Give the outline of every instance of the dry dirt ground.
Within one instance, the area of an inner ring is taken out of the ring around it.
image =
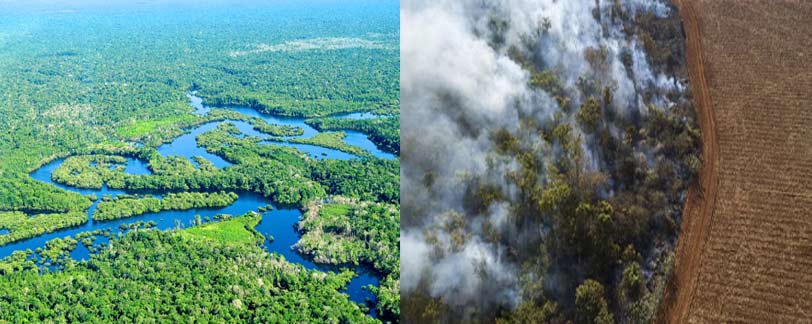
[[[812,322],[812,1],[698,0],[677,0],[686,33],[690,76],[703,135],[704,162],[699,181],[689,193],[677,249],[677,265],[674,289],[667,297],[662,319],[671,323],[707,323],[730,322],[783,323]]]

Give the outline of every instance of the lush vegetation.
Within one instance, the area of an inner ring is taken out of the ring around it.
[[[81,8],[74,11],[5,8],[0,14],[0,93],[0,139],[0,246],[87,222],[87,210],[98,197],[86,197],[32,179],[28,174],[50,161],[66,158],[51,176],[55,182],[78,188],[95,189],[106,187],[140,194],[101,201],[95,219],[113,219],[152,211],[225,206],[236,198],[235,193],[256,192],[283,206],[302,207],[308,202],[334,194],[396,204],[399,197],[399,162],[367,158],[355,161],[318,161],[292,148],[258,143],[261,139],[241,136],[226,124],[197,138],[199,145],[234,165],[220,170],[201,156],[189,159],[163,156],[155,149],[196,126],[219,121],[246,121],[257,131],[276,137],[302,135],[302,128],[272,124],[222,107],[200,115],[189,105],[187,94],[195,90],[209,105],[246,104],[262,111],[294,116],[319,117],[362,110],[394,115],[399,109],[398,5],[360,2],[312,6],[296,4],[257,4],[251,7],[208,5],[162,7],[114,5],[103,8]],[[58,270],[41,275],[24,251],[0,264],[1,318],[13,321],[175,321],[193,319],[206,322],[373,322],[360,308],[339,292],[352,274],[325,274],[305,270],[262,251],[244,231],[255,218],[246,218],[181,232],[162,233],[137,226],[123,226],[130,233],[105,248],[91,248],[91,261],[75,263],[65,258],[65,252],[78,244],[70,239],[55,241],[42,251],[46,263],[60,263]],[[126,174],[127,161],[135,158],[149,165],[148,174]],[[84,236],[75,240],[87,246],[93,240]],[[318,145],[337,144],[333,137]],[[160,199],[141,195],[147,193],[164,196]]]
[[[69,185],[99,188],[106,183],[110,188],[140,191],[251,191],[259,193],[282,204],[303,206],[307,202],[326,193],[361,198],[368,200],[398,203],[399,199],[399,161],[373,158],[355,159],[344,161],[326,159],[320,160],[309,158],[292,148],[260,144],[261,139],[253,137],[240,138],[233,136],[234,127],[225,122],[217,128],[198,137],[198,143],[212,153],[222,156],[236,165],[222,169],[203,167],[197,168],[188,160],[176,157],[164,157],[153,150],[144,147],[134,155],[147,158],[152,174],[138,175],[124,173],[121,165],[111,168],[107,160],[124,161],[122,157],[93,155],[70,157],[54,171],[53,180]]]
[[[52,179],[56,182],[79,188],[100,189],[105,183],[123,172],[128,159],[122,156],[100,155],[84,155],[82,156],[73,156],[66,159],[51,175]]]
[[[77,195],[31,181],[26,173],[56,157],[86,152],[90,148],[126,147],[129,141],[137,140],[150,148],[181,134],[184,128],[214,120],[239,119],[233,114],[212,111],[207,117],[194,114],[185,94],[194,89],[210,104],[247,102],[257,99],[272,110],[290,115],[320,116],[343,112],[376,110],[391,113],[398,111],[399,83],[398,30],[397,7],[388,3],[368,5],[354,4],[349,5],[327,4],[305,10],[297,6],[261,6],[252,9],[233,7],[226,9],[203,6],[161,10],[147,9],[143,11],[114,7],[111,13],[129,15],[126,25],[106,10],[84,10],[74,16],[59,11],[17,10],[10,8],[1,13],[3,55],[0,59],[0,92],[12,95],[0,98],[0,169],[0,210],[8,210],[61,213],[86,205]],[[284,45],[303,38],[341,41],[342,37],[364,39],[375,46],[357,45],[339,49],[287,50],[262,51],[263,44]],[[301,131],[256,123],[257,129],[278,136],[296,134]],[[325,19],[319,24],[304,23],[300,15]],[[224,29],[220,21],[241,21]],[[98,185],[98,179],[87,179],[89,185]],[[246,55],[230,55],[243,50]],[[144,33],[159,30],[160,34]],[[234,37],[219,37],[225,33]]]
[[[400,314],[400,300],[399,281],[400,271],[399,234],[400,214],[396,206],[388,204],[363,202],[334,196],[326,204],[320,201],[309,204],[305,214],[297,225],[299,231],[303,233],[302,237],[295,247],[302,253],[312,256],[316,262],[340,265],[349,263],[356,264],[370,264],[385,277],[380,286],[374,290],[379,299],[378,310],[387,318],[398,318]]]
[[[298,230],[303,233],[302,239],[297,243],[296,248],[303,253],[312,255],[315,261],[319,262],[339,265],[349,263],[359,264],[363,262],[371,264],[380,271],[393,272],[399,267],[398,239],[399,235],[399,213],[395,205],[354,201],[339,197],[330,198],[328,203],[315,202],[308,205],[306,212],[302,219],[298,224]]]
[[[244,243],[242,244],[254,243],[258,244],[264,241],[264,237],[254,229],[261,220],[261,215],[254,213],[240,217],[232,218],[228,220],[212,223],[205,224],[185,229],[182,231],[182,235],[193,238],[201,238],[211,240],[222,243]]]
[[[288,116],[307,117],[323,116],[351,112],[368,110],[370,105],[374,105],[376,110],[391,113],[398,111],[397,98],[376,95],[366,98],[359,98],[370,101],[358,101],[337,99],[316,98],[311,94],[301,93],[296,95],[309,99],[303,100],[283,98],[271,98],[267,95],[236,90],[228,90],[228,92],[217,93],[205,97],[208,104],[219,106],[235,105],[252,107],[264,113]]]
[[[64,213],[41,214],[31,215],[18,211],[12,212],[4,212],[0,213],[0,223],[4,229],[10,233],[4,235],[0,235],[0,244],[4,244],[36,236],[63,228],[79,225],[87,222],[87,213],[83,210]],[[89,207],[89,201],[87,201]]]
[[[144,321],[151,319],[180,322],[193,318],[198,321],[265,322],[371,323],[377,321],[363,314],[360,307],[338,291],[351,279],[352,272],[336,274],[311,271],[287,262],[282,257],[268,254],[256,245],[257,239],[234,239],[234,235],[250,236],[252,234],[211,234],[212,228],[193,228],[181,231],[133,230],[119,239],[113,238],[108,247],[101,249],[87,261],[79,262],[65,258],[66,252],[76,247],[77,241],[69,238],[52,242],[38,255],[60,261],[62,270],[40,274],[38,266],[28,256],[30,252],[18,252],[0,262],[0,295],[0,318],[14,322],[69,321],[81,322]],[[235,232],[256,221],[255,215],[221,223],[208,225],[227,232]]]
[[[191,114],[185,114],[181,115],[149,120],[135,120],[131,123],[120,127],[116,129],[117,134],[125,138],[138,138],[147,135],[156,131],[156,129],[168,127],[179,124],[189,124],[199,120],[198,116]]]
[[[158,121],[146,120],[135,120],[130,124],[117,128],[117,133],[122,139],[141,142],[149,146],[156,146],[170,141],[176,137],[183,134],[185,129],[201,125],[206,123],[229,120],[234,121],[244,121],[251,124],[255,130],[274,136],[300,136],[304,131],[301,127],[271,124],[260,118],[243,114],[232,110],[214,108],[204,115],[185,113],[180,117],[170,117]],[[188,103],[182,104],[178,104],[188,108]]]
[[[288,141],[294,143],[316,145],[334,149],[359,156],[365,156],[370,154],[368,152],[360,148],[347,144],[344,140],[346,133],[342,132],[323,132],[309,138],[293,138]]]
[[[0,210],[11,211],[21,211],[32,214],[46,213],[50,212],[55,213],[62,213],[72,211],[86,210],[92,204],[87,198],[75,193],[67,192],[41,182],[28,178],[22,179],[0,179]]]
[[[334,118],[336,117],[313,119],[307,120],[307,123],[319,130],[324,131],[353,130],[367,134],[372,142],[382,150],[400,155],[400,120],[399,115],[394,117],[362,119]]]
[[[371,201],[378,201],[399,204],[400,198],[400,165],[398,161],[379,159],[365,159],[344,161],[332,160],[321,160],[311,164],[311,178],[326,187],[327,193],[334,195],[339,195]]]
[[[257,131],[276,136],[297,136],[301,135],[305,132],[302,128],[294,126],[278,125],[269,124],[263,120],[258,118],[254,118],[256,119],[252,119],[252,124]]]
[[[238,198],[237,194],[232,192],[196,193],[198,192],[184,192],[182,193],[170,193],[161,199],[149,196],[144,197],[140,197],[129,195],[120,195],[110,199],[103,197],[92,216],[94,220],[109,220],[129,217],[149,213],[154,213],[167,210],[180,210],[223,207],[230,205]]]

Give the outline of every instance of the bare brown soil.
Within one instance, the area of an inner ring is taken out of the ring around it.
[[[677,266],[673,290],[668,292],[662,320],[672,323],[759,322],[764,323],[812,323],[812,1],[677,0],[687,37],[688,66],[703,138],[703,165],[699,180],[689,192],[677,249]]]

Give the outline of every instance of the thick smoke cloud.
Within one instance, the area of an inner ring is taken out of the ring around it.
[[[577,108],[585,99],[578,86],[582,79],[595,80],[614,89],[612,107],[622,118],[646,113],[641,91],[655,87],[676,87],[674,80],[652,71],[638,40],[628,37],[608,19],[602,21],[595,18],[596,1],[592,0],[571,1],[555,0],[533,1],[525,0],[476,1],[435,0],[404,0],[401,9],[401,59],[402,155],[401,186],[402,195],[401,268],[403,294],[420,288],[453,307],[470,311],[498,305],[513,307],[521,301],[518,282],[520,266],[510,259],[505,247],[490,242],[482,231],[482,223],[487,221],[501,231],[507,226],[513,210],[510,204],[500,203],[476,213],[466,209],[465,194],[472,183],[494,185],[508,201],[515,199],[517,189],[504,178],[507,173],[520,169],[516,161],[494,154],[493,131],[503,128],[520,137],[521,145],[540,148],[548,154],[556,154],[556,148],[548,147],[532,134],[521,136],[520,123],[529,119],[540,125],[548,125],[560,109],[551,95],[528,85],[530,74],[507,55],[511,46],[521,49],[538,64],[555,72]],[[621,3],[628,12],[649,11],[659,15],[668,14],[668,7],[657,1],[626,0]],[[586,50],[599,48],[606,50],[606,62],[597,68],[585,58]],[[591,153],[588,139],[584,144],[588,168],[600,168],[600,162]],[[631,55],[634,63],[630,72],[620,60],[624,53]],[[599,5],[600,17],[608,16],[611,2]],[[494,18],[506,23],[502,30],[494,30]],[[452,222],[460,214],[463,222]],[[657,98],[664,107],[667,99]],[[530,235],[541,235],[538,228]]]
[[[486,173],[486,158],[491,147],[489,135],[485,130],[490,127],[515,127],[519,121],[515,102],[528,100],[530,92],[526,87],[528,74],[505,56],[495,52],[484,40],[473,34],[467,17],[450,4],[426,2],[417,12],[404,7],[401,17],[403,27],[401,37],[401,82],[403,145],[402,191],[408,193],[402,197],[403,222],[406,227],[401,234],[402,268],[402,290],[407,291],[414,289],[424,275],[430,276],[432,282],[429,288],[432,295],[446,297],[450,302],[476,299],[484,287],[477,272],[482,271],[502,279],[498,286],[515,286],[512,266],[505,263],[498,248],[479,241],[476,236],[459,251],[447,251],[442,258],[431,258],[433,248],[426,243],[423,228],[438,226],[443,220],[442,213],[451,210],[462,211],[463,189],[460,185],[467,177]],[[426,175],[436,177],[431,186],[426,188]],[[441,241],[448,242],[448,237],[441,237]]]

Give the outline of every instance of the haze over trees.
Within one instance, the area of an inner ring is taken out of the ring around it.
[[[652,323],[675,265],[673,251],[687,188],[700,166],[699,139],[685,66],[684,42],[676,9],[665,1],[585,1],[509,2],[458,6],[454,1],[406,1],[402,6],[402,87],[403,121],[402,222],[403,271],[401,317],[408,322],[599,323]]]

